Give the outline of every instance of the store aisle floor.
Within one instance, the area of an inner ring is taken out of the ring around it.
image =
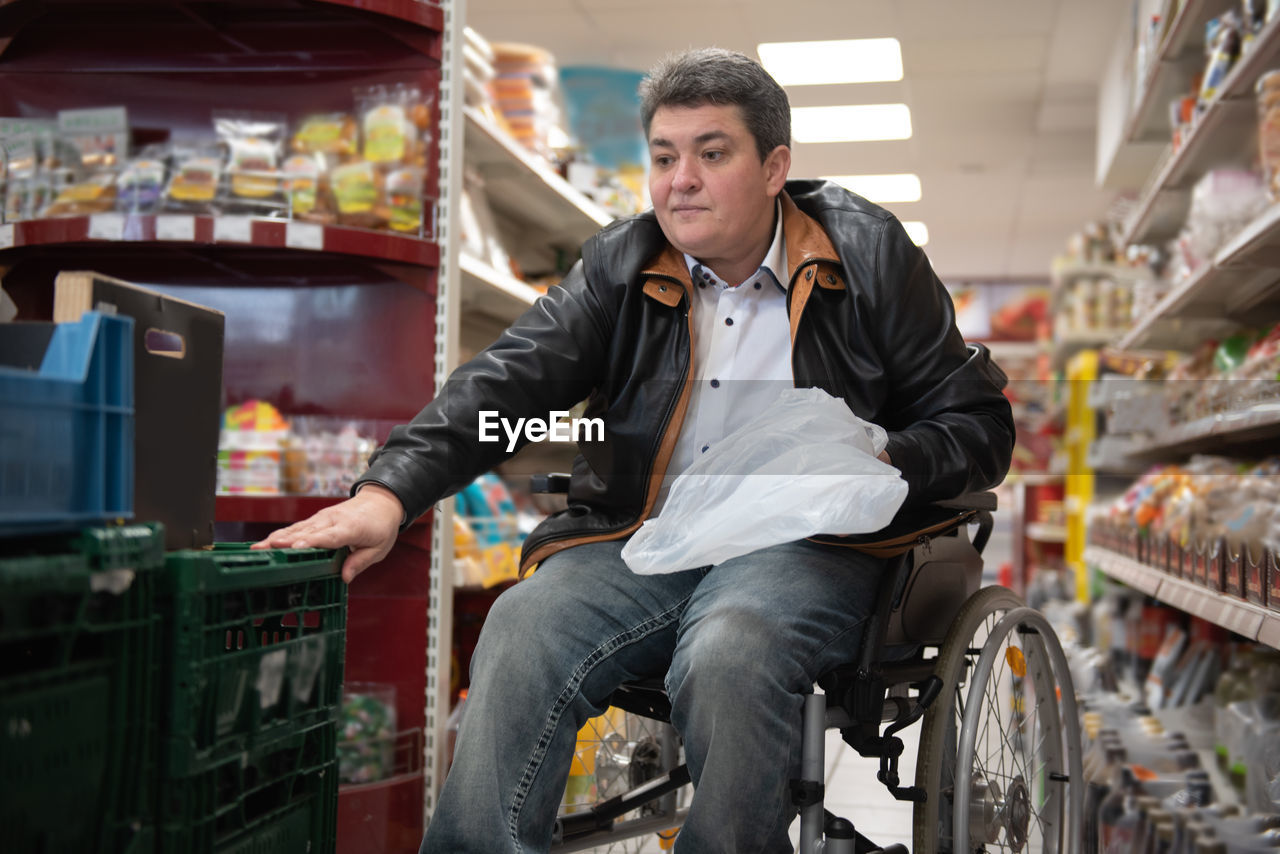
[[[911,846],[912,804],[896,801],[876,779],[878,760],[862,758],[842,741],[838,732],[827,732],[826,754],[826,809],[852,821],[857,830],[881,846],[897,842]],[[914,777],[914,759],[918,746],[918,724],[900,734],[904,742],[904,752],[900,767],[900,777],[909,783]],[[609,846],[592,849],[591,854],[664,854],[657,836],[650,836],[638,847]],[[791,836],[794,844],[799,844],[799,821],[792,826]]]

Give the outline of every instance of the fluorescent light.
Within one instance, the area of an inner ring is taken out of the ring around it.
[[[910,112],[906,104],[875,104],[792,108],[792,133],[795,140],[801,143],[812,143],[854,141],[897,140],[910,138],[912,134]]]
[[[920,221],[904,221],[902,224],[908,235],[917,246],[923,246],[928,243],[929,237],[928,229],[925,223]]]
[[[757,52],[764,67],[781,86],[897,81],[903,78],[902,56],[899,41],[895,38],[866,39],[764,43],[757,45]]]
[[[885,174],[826,176],[826,180],[833,181],[873,202],[880,203],[898,203],[919,201],[922,196],[922,186],[918,175],[911,173]]]

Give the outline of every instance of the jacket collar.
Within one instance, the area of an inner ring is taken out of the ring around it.
[[[791,336],[794,341],[803,309],[809,298],[815,280],[822,289],[839,290],[845,289],[844,274],[834,244],[817,221],[800,210],[784,190],[780,195],[790,293]],[[642,270],[643,292],[648,296],[670,307],[678,305],[682,297],[692,291],[691,277],[683,253],[665,241],[663,248]]]

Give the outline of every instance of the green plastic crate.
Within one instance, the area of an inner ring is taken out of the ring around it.
[[[343,555],[326,549],[251,551],[247,545],[223,545],[210,550],[173,551],[166,556],[160,599],[164,622],[164,681],[161,713],[163,772],[168,780],[191,776],[287,734],[337,720],[343,676],[347,589],[339,576]]]
[[[0,822],[15,850],[46,852],[149,852],[154,848],[137,846],[138,837],[155,818],[156,733],[155,584],[163,559],[163,529],[157,524],[86,529],[78,534],[6,540],[6,556],[0,559],[0,721],[0,775],[6,791],[0,802]]]
[[[162,824],[159,828],[159,854],[330,854],[335,850],[338,777],[336,754],[336,723],[325,722],[271,741],[261,741],[244,753],[212,763],[199,773],[166,782],[161,799]]]

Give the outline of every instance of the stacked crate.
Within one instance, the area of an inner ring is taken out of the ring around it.
[[[342,554],[326,550],[252,550],[246,544],[168,551],[163,523],[125,523],[134,511],[134,319],[87,312],[77,323],[5,325],[0,331],[0,609],[0,827],[4,827],[4,850],[50,854],[332,854],[335,848],[338,775],[336,743],[343,677],[347,591],[340,577]]]

